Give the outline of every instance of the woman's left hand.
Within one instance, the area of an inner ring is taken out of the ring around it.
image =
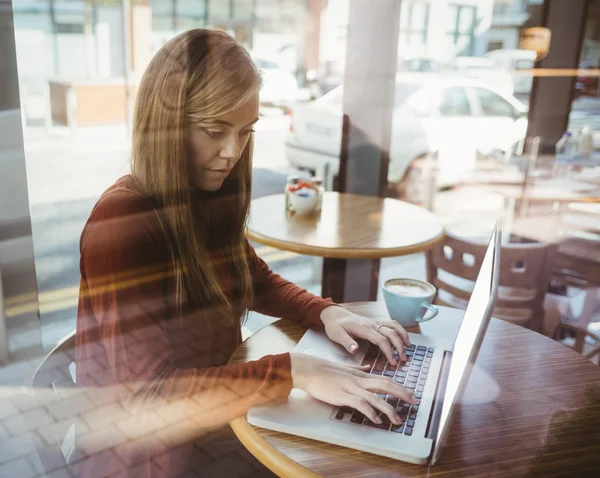
[[[325,331],[329,338],[342,346],[351,354],[358,350],[358,345],[354,338],[365,339],[381,348],[389,363],[397,365],[393,352],[394,347],[397,351],[400,359],[406,361],[404,347],[411,344],[407,333],[403,327],[393,320],[371,320],[348,311],[338,306],[330,306],[323,310],[320,317],[324,325]]]

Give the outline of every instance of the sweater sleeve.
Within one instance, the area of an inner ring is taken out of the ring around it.
[[[100,343],[108,358],[110,382],[127,385],[133,401],[141,398],[143,403],[153,402],[150,398],[167,400],[192,398],[195,406],[194,416],[208,426],[218,426],[246,413],[249,408],[288,395],[292,387],[290,360],[289,354],[271,355],[252,362],[209,368],[177,368],[174,364],[174,352],[165,331],[175,319],[169,309],[167,275],[172,274],[171,259],[164,232],[156,211],[147,199],[129,191],[125,193],[112,193],[97,205],[82,235],[81,248],[82,293],[79,314],[87,309],[99,336],[95,337],[79,327],[82,322],[78,316],[77,347],[85,347],[91,336]],[[201,346],[207,347],[211,344],[201,344],[202,336],[193,338]]]
[[[288,281],[271,271],[268,266],[256,253],[253,247],[248,242],[249,259],[254,287],[254,310],[260,313],[274,317],[292,319],[305,326],[316,325],[322,326],[320,315],[325,308],[336,304],[330,299],[324,299],[316,296]]]

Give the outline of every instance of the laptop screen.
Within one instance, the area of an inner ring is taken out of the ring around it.
[[[491,313],[488,308],[494,300],[495,289],[494,284],[494,268],[498,230],[494,230],[483,261],[461,325],[455,341],[441,415],[437,438],[438,442],[448,430],[451,411],[453,405],[458,398],[461,388],[461,384],[464,391],[463,380],[468,380],[468,375],[464,375],[470,362],[473,349],[479,345],[482,338],[481,333],[482,325],[489,320]]]

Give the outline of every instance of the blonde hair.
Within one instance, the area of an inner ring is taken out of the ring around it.
[[[238,162],[219,191],[211,195],[219,201],[196,201],[189,180],[186,141],[186,127],[190,124],[226,114],[247,103],[260,90],[261,80],[260,75],[246,50],[228,34],[220,31],[197,29],[182,33],[163,46],[151,61],[141,81],[135,107],[132,156],[132,175],[135,187],[153,200],[168,231],[168,238],[174,258],[176,286],[175,296],[177,304],[195,307],[223,307],[232,320],[237,320],[252,306],[252,288],[244,234],[251,196],[252,141],[251,137]],[[221,255],[226,257],[237,288],[234,305],[223,289],[214,267],[209,243],[218,244]],[[210,211],[211,205],[213,209],[218,207],[218,214]]]

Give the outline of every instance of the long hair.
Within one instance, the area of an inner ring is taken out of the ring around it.
[[[175,301],[180,306],[224,309],[232,321],[238,320],[252,305],[252,288],[244,233],[251,199],[252,137],[248,142],[239,160],[219,191],[205,194],[193,190],[190,184],[186,139],[186,127],[191,124],[223,115],[247,103],[260,89],[261,77],[245,49],[225,32],[197,29],[180,34],[162,47],[151,61],[141,81],[135,106],[132,157],[132,175],[135,188],[154,201],[165,225],[175,264]],[[226,258],[234,278],[235,304],[230,300],[217,275],[214,262],[214,248],[218,246],[219,257]]]

